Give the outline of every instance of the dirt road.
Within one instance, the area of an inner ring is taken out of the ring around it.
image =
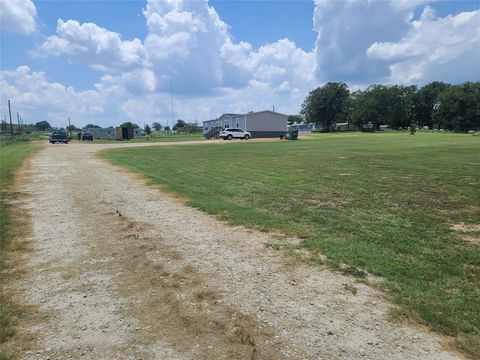
[[[172,196],[150,187],[136,177],[101,160],[95,153],[112,145],[69,145],[48,145],[20,172],[19,190],[30,194],[23,205],[32,214],[33,228],[32,234],[33,250],[27,262],[27,275],[14,286],[24,301],[39,308],[44,320],[24,325],[26,331],[35,332],[37,350],[24,353],[26,359],[353,359],[455,359],[459,355],[441,349],[440,339],[431,333],[394,324],[388,321],[389,306],[377,291],[350,278],[328,270],[303,264],[268,245],[282,241],[278,237],[239,227],[230,227],[210,216],[188,207]]]

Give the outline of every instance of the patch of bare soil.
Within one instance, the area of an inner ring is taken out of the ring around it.
[[[351,277],[300,262],[271,246],[281,241],[281,237],[238,227],[230,227],[210,216],[186,206],[176,199],[97,158],[94,152],[113,145],[52,145],[35,157],[29,181],[21,190],[31,192],[30,200],[23,206],[32,214],[32,254],[26,266],[27,276],[17,282],[14,287],[25,303],[36,307],[47,316],[43,319],[24,323],[25,330],[36,332],[36,351],[23,353],[25,359],[62,359],[67,358],[102,359],[352,359],[455,359],[458,355],[441,349],[438,336],[414,328],[391,323],[388,319],[392,306],[384,301],[380,293]]]
[[[480,237],[471,235],[472,232],[480,232],[480,225],[478,224],[464,224],[463,222],[456,224],[451,224],[450,229],[455,231],[459,233],[458,236],[463,241],[471,243],[480,244]]]
[[[451,225],[450,229],[461,232],[465,232],[480,231],[480,225],[474,224],[469,224],[467,225],[462,222],[460,223]]]

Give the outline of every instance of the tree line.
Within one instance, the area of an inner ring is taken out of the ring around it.
[[[189,133],[197,133],[202,131],[201,127],[199,127],[197,123],[190,123],[180,119],[179,118],[171,130],[169,125],[165,126],[158,122],[153,122],[151,126],[147,124],[145,125],[144,130],[147,134],[151,133],[152,128],[156,131],[173,131]],[[30,131],[51,131],[53,128],[48,121],[40,121],[34,124],[29,124],[23,125],[24,129]],[[70,132],[82,131],[83,129],[96,128],[102,128],[98,125],[89,123],[82,128],[80,128],[74,125],[70,125],[66,126],[66,130]],[[137,129],[141,128],[138,124],[130,122],[125,122],[118,126],[121,127],[129,127]],[[2,120],[0,124],[0,132],[7,132],[9,128],[9,124],[7,122]],[[16,133],[17,131],[18,125],[13,123],[13,127]]]
[[[468,82],[458,85],[453,85],[442,82],[432,82],[422,87],[398,85],[389,86],[381,85],[372,85],[365,89],[351,92],[346,84],[341,82],[331,82],[312,90],[303,102],[300,113],[303,121],[320,125],[324,131],[330,131],[334,129],[335,124],[347,122],[355,128],[359,129],[368,128],[379,129],[381,125],[386,125],[390,128],[398,130],[416,127],[464,132],[471,130],[480,130],[480,82]]]

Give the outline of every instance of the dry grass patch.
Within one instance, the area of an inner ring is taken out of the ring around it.
[[[480,234],[477,236],[478,233],[480,233],[480,226],[479,224],[466,224],[462,222],[455,224],[450,225],[450,229],[455,231],[459,233],[457,237],[464,241],[469,243],[480,244]]]
[[[9,193],[9,199],[8,203],[2,203],[7,207],[11,221],[7,229],[7,233],[9,238],[9,243],[3,255],[5,266],[1,273],[0,305],[0,359],[16,359],[20,358],[23,351],[28,350],[35,349],[34,340],[39,335],[26,331],[20,324],[35,322],[42,319],[47,315],[40,312],[37,307],[22,303],[22,296],[14,287],[15,282],[23,278],[27,273],[24,267],[25,260],[32,251],[32,242],[26,239],[31,235],[31,215],[20,206],[26,195],[19,193]]]
[[[162,243],[161,239],[155,238],[149,233],[150,225],[129,220],[125,215],[119,216],[115,212],[107,215],[113,227],[119,231],[110,238],[113,243],[98,243],[94,244],[99,253],[109,254],[114,244],[116,253],[109,266],[122,296],[130,300],[129,314],[134,316],[141,324],[141,330],[135,333],[135,341],[147,345],[159,340],[168,342],[181,352],[195,354],[195,359],[229,358],[235,360],[255,358],[260,359],[283,359],[279,352],[279,343],[265,342],[273,338],[273,333],[253,316],[241,313],[238,309],[224,302],[221,294],[206,285],[207,275],[199,272],[190,264],[183,264],[181,255],[177,250]]]
[[[480,231],[480,225],[476,224],[466,224],[462,222],[460,223],[451,225],[450,228],[450,229],[461,232],[465,232]]]

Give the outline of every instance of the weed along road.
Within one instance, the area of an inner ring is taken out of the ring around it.
[[[441,347],[444,339],[417,327],[401,325],[388,321],[391,308],[379,292],[344,275],[319,267],[310,266],[276,249],[275,244],[297,240],[227,225],[204,213],[183,204],[181,199],[150,186],[139,178],[102,160],[96,153],[113,145],[49,145],[32,158],[20,172],[17,183],[18,190],[28,194],[22,205],[32,217],[31,250],[27,255],[26,275],[13,286],[19,298],[38,311],[39,316],[22,324],[23,331],[34,333],[34,350],[23,354],[28,359],[292,359],[456,359],[458,355]]]

